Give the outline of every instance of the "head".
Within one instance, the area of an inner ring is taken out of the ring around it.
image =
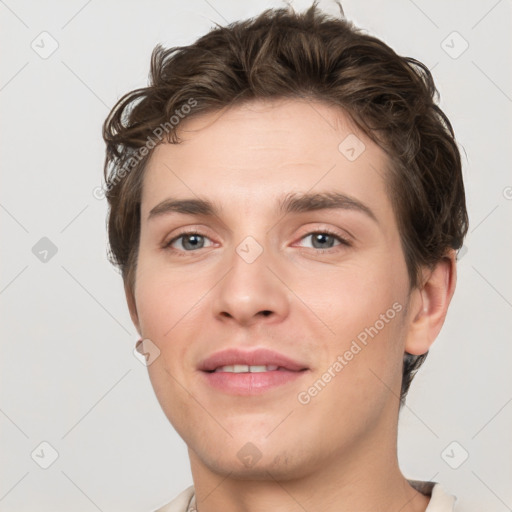
[[[350,22],[324,15],[313,6],[303,14],[271,9],[254,19],[214,29],[190,46],[167,49],[158,46],[152,54],[150,86],[126,94],[111,111],[103,129],[107,147],[105,171],[111,261],[121,270],[131,316],[142,338],[151,339],[161,354],[148,368],[154,389],[166,415],[194,452],[215,467],[229,469],[229,458],[203,439],[215,437],[235,450],[252,440],[277,468],[282,460],[312,463],[371,435],[372,426],[385,428],[403,404],[412,379],[441,328],[455,285],[455,253],[462,245],[468,224],[459,152],[450,123],[436,103],[437,93],[429,69],[415,59],[399,56],[383,42],[356,29]],[[223,394],[205,386],[200,366],[214,351],[235,346],[246,349],[264,346],[294,357],[308,368],[295,382],[252,398]],[[308,452],[307,433],[326,440],[325,447]],[[295,411],[278,432],[267,435],[290,411]],[[343,424],[335,429],[326,425],[334,413]],[[290,454],[297,442],[304,447],[299,454]],[[351,411],[348,420],[338,411]]]

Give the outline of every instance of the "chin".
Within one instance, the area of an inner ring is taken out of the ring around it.
[[[265,456],[253,463],[241,460],[237,454],[233,455],[229,454],[220,458],[212,457],[208,455],[202,458],[202,463],[206,466],[213,472],[220,475],[228,476],[232,479],[239,480],[244,480],[267,481],[270,479],[283,480],[290,480],[301,476],[302,473],[307,473],[307,464],[303,464],[303,472],[299,466],[295,471],[293,465],[290,465],[289,457],[284,454],[269,454]]]
[[[265,435],[261,436],[262,442],[258,443],[253,435],[253,441],[247,441],[247,435],[239,437],[231,438],[226,442],[214,443],[218,448],[212,451],[212,444],[201,443],[197,450],[189,448],[194,454],[193,458],[200,459],[202,465],[208,467],[213,473],[239,480],[291,480],[303,477],[315,470],[315,457],[310,456],[294,442],[285,447],[284,440],[276,438],[273,443],[265,439]]]

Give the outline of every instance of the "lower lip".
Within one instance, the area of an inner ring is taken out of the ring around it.
[[[281,386],[295,381],[309,371],[274,370],[276,371],[239,373],[227,372],[201,372],[210,386],[227,393],[237,395],[257,395]]]

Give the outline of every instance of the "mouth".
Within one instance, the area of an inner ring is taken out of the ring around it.
[[[292,371],[287,368],[274,365],[256,365],[236,364],[234,365],[229,365],[217,367],[217,368],[207,372],[210,373],[215,373],[219,372],[234,373],[238,374],[243,373],[260,373],[274,371]]]
[[[236,348],[230,348],[215,353],[204,359],[199,365],[198,369],[207,372],[214,372],[218,370],[234,373],[245,373],[249,372],[254,373],[269,371],[276,371],[281,369],[291,371],[301,371],[309,368],[306,364],[285,355],[269,349],[264,348],[260,348],[247,351]]]
[[[207,384],[218,391],[234,395],[252,395],[261,394],[276,388],[296,381],[305,374],[309,372],[309,368],[304,364],[289,357],[267,349],[259,349],[247,352],[236,349],[230,349],[213,354],[200,364],[199,368]]]

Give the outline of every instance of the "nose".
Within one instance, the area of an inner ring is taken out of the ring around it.
[[[214,313],[217,318],[225,322],[231,322],[246,326],[262,322],[268,324],[281,321],[289,314],[290,300],[289,291],[285,284],[286,279],[280,278],[280,265],[270,255],[268,250],[266,250],[251,237],[248,243],[241,243],[230,255],[230,269],[215,289],[214,308]]]

